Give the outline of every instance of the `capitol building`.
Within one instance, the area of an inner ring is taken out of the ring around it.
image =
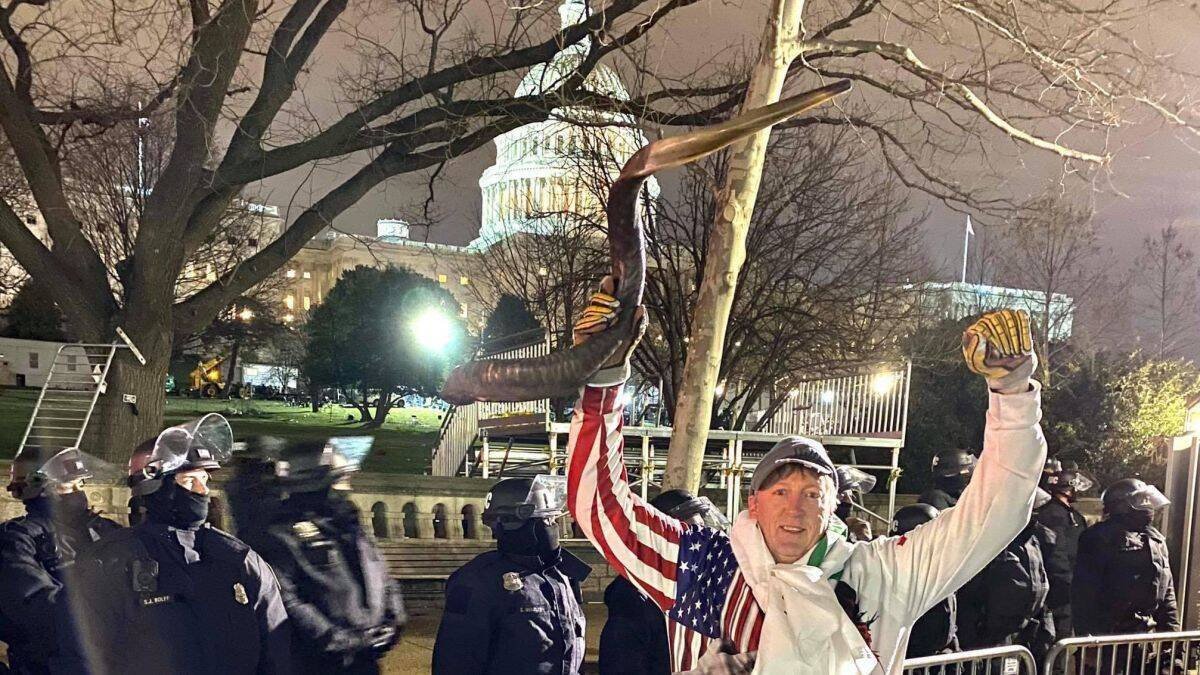
[[[496,137],[496,162],[485,170],[479,180],[482,199],[481,226],[477,237],[465,247],[431,243],[401,219],[378,220],[374,237],[348,236],[335,233],[311,240],[283,271],[288,281],[284,298],[285,320],[298,321],[309,308],[318,304],[344,271],[360,265],[402,265],[441,283],[454,295],[471,325],[481,325],[497,299],[472,271],[487,263],[488,249],[510,236],[548,234],[577,217],[603,224],[605,191],[624,163],[648,141],[632,116],[575,107],[552,110],[546,120],[526,125]],[[590,47],[587,37],[559,52],[550,63],[537,65],[525,74],[514,92],[516,96],[539,96],[553,91],[574,73]],[[599,63],[583,82],[586,89],[622,101],[630,96],[614,70]],[[587,18],[589,8],[583,0],[563,0],[558,10],[563,29]],[[652,177],[643,192],[647,208],[659,197],[659,187]]]

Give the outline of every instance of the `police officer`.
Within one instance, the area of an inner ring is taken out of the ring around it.
[[[1054,535],[1054,543],[1045,561],[1050,587],[1047,603],[1053,618],[1056,639],[1061,639],[1073,636],[1071,609],[1071,589],[1079,538],[1088,525],[1084,517],[1073,505],[1079,494],[1091,488],[1093,482],[1076,469],[1060,469],[1045,478],[1046,489],[1051,495],[1050,501],[1036,512],[1035,519]]]
[[[1102,495],[1104,520],[1084,530],[1079,539],[1074,576],[1071,586],[1072,617],[1077,635],[1090,635],[1173,631],[1179,629],[1177,606],[1165,539],[1151,524],[1154,514],[1170,503],[1158,489],[1138,479],[1119,480],[1108,487]]]
[[[349,474],[358,470],[374,439],[367,437],[344,437],[322,442],[300,442],[281,447],[277,458],[262,458],[275,469],[268,479],[285,498],[276,506],[259,503],[274,515],[264,529],[252,526],[258,521],[244,511],[244,499],[235,496],[255,479],[241,475],[232,487],[230,504],[239,506],[234,519],[248,525],[239,530],[245,540],[271,565],[277,575],[292,626],[292,660],[295,673],[334,673],[379,674],[378,662],[397,642],[406,617],[398,584],[389,577],[387,565],[370,535],[361,526],[358,509],[349,499]],[[258,467],[239,466],[238,474],[259,472]],[[265,439],[257,445],[280,447],[280,443]],[[272,492],[268,486],[260,495]]]
[[[432,668],[434,675],[452,675],[530,673],[561,675],[579,672],[584,656],[584,617],[581,607],[580,583],[590,574],[590,566],[560,547],[555,521],[563,512],[566,498],[566,477],[542,475],[535,478],[512,478],[499,481],[488,494],[483,519],[497,538],[497,550],[483,553],[456,571],[447,581],[445,609],[433,651]]]
[[[0,639],[7,643],[11,672],[31,675],[50,672],[52,659],[58,657],[57,613],[68,613],[65,585],[74,579],[67,576],[77,558],[104,534],[120,529],[120,525],[90,510],[83,483],[94,476],[95,460],[74,448],[51,453],[28,445],[13,461],[8,492],[24,503],[26,514],[0,525]]]
[[[968,650],[1003,645],[1019,644],[1028,648],[1039,660],[1054,642],[1053,624],[1046,605],[1049,588],[1041,542],[1053,543],[1053,537],[1036,520],[1032,520],[1010,544],[979,573],[958,591],[958,635],[963,649]],[[1049,501],[1050,495],[1038,488],[1035,507]]]
[[[607,620],[601,633],[599,651],[599,668],[601,675],[624,675],[667,674],[677,670],[672,657],[666,618],[660,608],[622,576],[617,576],[606,589],[604,597],[607,610]],[[686,523],[728,530],[729,523],[707,497],[697,497],[683,490],[666,490],[650,501],[656,509]],[[670,629],[680,631],[675,637],[676,641],[707,642],[706,637],[673,623]]]
[[[855,507],[869,514],[861,504],[862,495],[870,492],[876,486],[877,478],[855,467],[843,465],[836,467],[838,488],[838,504],[835,508],[835,515],[848,526],[848,539],[853,542],[858,541],[870,541],[872,537],[870,522],[854,515]]]
[[[957,620],[957,596],[952,593],[920,617],[913,626],[905,658],[914,658],[960,651],[956,628]],[[917,527],[935,519],[939,513],[937,509],[926,504],[914,504],[897,509],[893,518],[890,536],[905,535]]]
[[[932,459],[932,472],[935,485],[919,495],[918,502],[932,506],[940,511],[954,506],[970,480],[976,465],[976,457],[968,451],[959,449],[941,452]]]
[[[233,432],[222,416],[211,414],[193,422],[168,429],[136,448],[129,464],[129,484],[134,494],[144,498],[146,520],[135,527],[108,534],[95,545],[81,571],[80,586],[87,617],[80,622],[86,641],[74,667],[94,673],[289,673],[290,630],[279,586],[269,566],[243,542],[205,523],[209,500],[209,473],[229,458]]]

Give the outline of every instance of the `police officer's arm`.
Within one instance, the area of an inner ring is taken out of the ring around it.
[[[1076,634],[1081,635],[1101,634],[1105,631],[1100,621],[1102,617],[1103,594],[1113,591],[1103,587],[1104,571],[1107,559],[1102,539],[1094,528],[1090,528],[1080,535],[1071,588],[1071,611]]]
[[[0,610],[6,617],[27,629],[30,634],[52,636],[55,622],[55,605],[60,598],[62,586],[38,561],[36,544],[33,538],[10,525],[0,529]]]
[[[447,580],[445,607],[434,645],[432,657],[432,675],[472,675],[486,672],[492,648],[492,609],[489,595],[479,583],[494,583],[499,587],[501,579],[479,580],[470,578],[468,568],[461,568]]]
[[[1038,511],[1035,516],[1039,523],[1044,526],[1044,531],[1039,533],[1042,545],[1046,570],[1051,586],[1051,596],[1055,601],[1055,605],[1068,601],[1073,570],[1066,542],[1061,540],[1070,524],[1070,515],[1067,511],[1051,506],[1047,506]],[[1052,537],[1044,536],[1047,530]]]
[[[272,569],[256,552],[250,551],[245,562],[249,569],[251,578],[258,579],[259,586],[256,593],[254,607],[259,629],[260,651],[261,656],[257,672],[263,675],[285,674],[291,672],[291,623],[281,595],[280,586]]]
[[[985,572],[980,572],[957,591],[957,636],[963,649],[972,649],[989,645],[985,644],[984,639],[983,621],[987,614],[987,600]]]
[[[288,538],[272,536],[264,539],[261,544],[263,552],[274,562],[272,568],[279,587],[279,592],[293,631],[303,640],[328,653],[339,653],[362,650],[367,646],[365,632],[351,631],[338,626],[325,617],[324,613],[305,598],[300,591],[295,580],[298,576],[295,561],[303,555]]]
[[[1159,603],[1154,616],[1158,632],[1180,631],[1180,624],[1172,574],[1168,566],[1161,572],[1165,577],[1167,586],[1163,600]]]

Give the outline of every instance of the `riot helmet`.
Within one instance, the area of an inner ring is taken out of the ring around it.
[[[1085,475],[1074,469],[1063,469],[1048,475],[1045,479],[1045,489],[1052,494],[1061,494],[1074,501],[1075,496],[1090,489],[1093,485],[1093,481]]]
[[[670,516],[687,524],[705,526],[724,531],[729,530],[730,524],[728,520],[706,496],[697,497],[684,490],[668,490],[661,493],[650,501],[651,505]]]
[[[1151,514],[1167,506],[1170,502],[1156,487],[1136,478],[1126,478],[1118,481],[1109,486],[1102,494],[1103,509],[1106,514],[1117,515],[1129,513],[1134,511]]]
[[[1051,494],[1039,487],[1040,488],[1035,488],[1033,503],[1033,509],[1039,509],[1051,501]]]
[[[155,492],[162,486],[163,478],[179,472],[201,469],[213,471],[230,458],[233,445],[233,433],[228,421],[219,414],[211,413],[190,422],[165,429],[154,439],[145,441],[136,448],[129,461],[128,474],[128,483],[134,496],[142,496]]]
[[[960,449],[941,452],[932,459],[931,468],[933,475],[938,478],[949,478],[957,476],[970,476],[974,471],[977,461],[975,456],[966,450]]]
[[[7,489],[14,498],[24,501],[35,499],[45,494],[59,494],[65,491],[72,491],[84,481],[96,477],[98,472],[102,472],[102,462],[76,448],[66,448],[50,454],[33,447],[26,447],[12,462],[10,470],[10,482]]]
[[[893,517],[890,534],[894,536],[906,534],[922,524],[929,522],[936,518],[939,513],[938,509],[928,504],[919,503],[906,506],[897,510]]]
[[[502,480],[495,484],[487,494],[482,519],[485,524],[494,529],[498,526],[510,530],[519,528],[530,519],[552,519],[561,516],[565,511],[567,487],[566,477],[543,474],[532,478],[511,478]]]
[[[871,492],[878,482],[876,477],[854,466],[843,465],[836,468],[838,488],[840,493],[855,492],[862,494]]]
[[[334,437],[322,442],[300,442],[288,444],[278,449],[279,455],[274,461],[274,474],[281,487],[291,493],[308,492],[322,492],[329,489],[349,489],[347,477],[360,469],[374,442],[374,438],[370,436],[352,436],[348,437]]]

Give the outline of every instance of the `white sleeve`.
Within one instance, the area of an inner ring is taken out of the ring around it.
[[[972,479],[955,506],[943,511],[939,517],[903,536],[873,540],[851,560],[848,570],[860,595],[878,602],[893,618],[908,624],[967,582],[1008,545],[1028,522],[1035,492],[1046,456],[1046,443],[1040,428],[1040,385],[1035,382],[1029,392],[1018,394],[990,393],[982,454]]]

